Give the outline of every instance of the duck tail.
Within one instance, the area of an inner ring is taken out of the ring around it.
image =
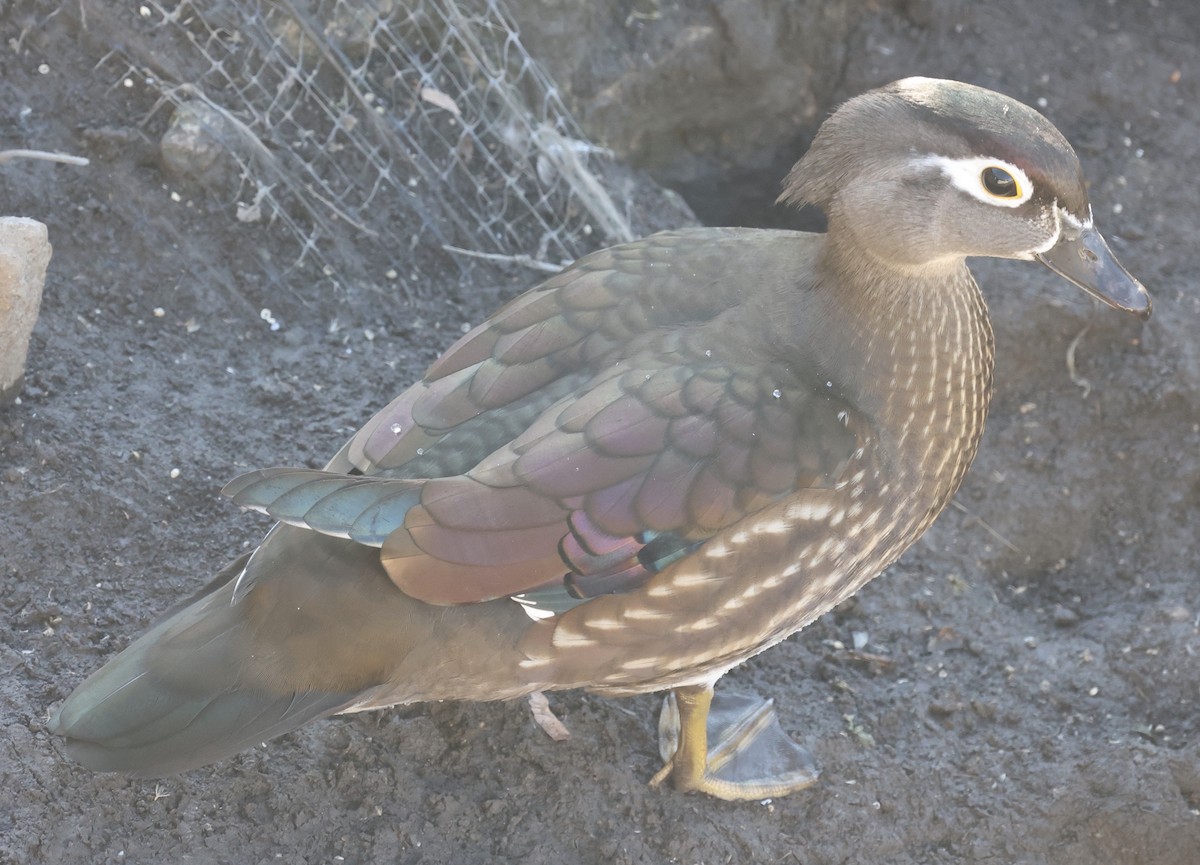
[[[314,718],[339,712],[353,703],[357,694],[274,689],[247,680],[247,659],[238,653],[247,621],[232,601],[235,583],[229,582],[191,604],[171,613],[149,631],[81,684],[51,716],[49,726],[52,733],[64,738],[66,754],[92,770],[123,772],[138,776],[153,777],[174,774],[214,762],[293,729]]]

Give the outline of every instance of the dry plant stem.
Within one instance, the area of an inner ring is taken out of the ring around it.
[[[1075,357],[1076,351],[1083,338],[1090,329],[1090,324],[1083,327],[1070,343],[1066,352],[1066,364],[1070,380],[1076,385],[1081,388],[1083,392],[1082,396],[1086,399],[1092,388],[1090,381],[1086,378],[1078,374],[1075,363]]]
[[[85,158],[61,153],[23,149],[0,151],[0,165],[15,159],[27,159],[52,162],[80,166],[85,166],[89,164],[89,160]]]

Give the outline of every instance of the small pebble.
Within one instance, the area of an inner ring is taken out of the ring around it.
[[[1076,612],[1062,605],[1055,605],[1052,614],[1052,618],[1055,625],[1067,627],[1078,623],[1080,618]]]

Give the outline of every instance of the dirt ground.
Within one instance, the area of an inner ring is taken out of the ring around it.
[[[1,211],[45,221],[55,249],[21,403],[0,410],[0,780],[0,863],[804,863],[1025,863],[1193,865],[1200,860],[1200,623],[1195,536],[1200,524],[1200,308],[1194,260],[1200,229],[1200,8],[1188,0],[969,3],[933,1],[874,7],[853,27],[829,92],[838,98],[910,73],[959,77],[1040,105],[1076,145],[1090,179],[1095,218],[1121,260],[1154,294],[1155,316],[1147,325],[1098,306],[1036,265],[981,263],[976,270],[992,308],[998,343],[997,391],[982,452],[956,502],[925,539],[855,601],[729,675],[725,685],[774,695],[785,727],[813,750],[824,772],[815,788],[777,801],[736,805],[645,786],[656,767],[657,697],[615,701],[574,692],[550,695],[573,738],[555,744],[534,725],[525,704],[435,705],[322,721],[215,766],[155,782],[92,774],[66,760],[45,727],[49,710],[93,670],[268,527],[218,496],[224,481],[254,466],[322,463],[361,422],[410,382],[461,330],[534,281],[527,270],[498,271],[401,297],[368,283],[339,294],[314,291],[299,274],[271,280],[262,263],[292,255],[266,228],[243,226],[201,195],[174,201],[143,122],[153,96],[94,73],[108,47],[90,37],[74,4],[0,2],[0,146],[57,148],[92,158],[88,169],[25,163],[0,167]],[[272,333],[258,314],[266,306],[284,326]]]

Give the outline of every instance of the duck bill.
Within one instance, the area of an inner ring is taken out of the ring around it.
[[[1101,301],[1117,309],[1135,314],[1144,319],[1150,318],[1152,302],[1145,288],[1115,258],[1101,234],[1090,224],[1077,227],[1064,225],[1063,231],[1057,243],[1047,251],[1035,254],[1035,258],[1050,269]]]

